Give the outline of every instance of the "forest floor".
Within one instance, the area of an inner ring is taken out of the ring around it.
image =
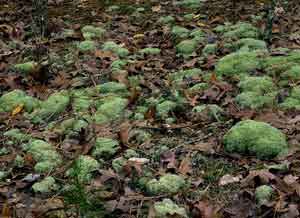
[[[40,217],[58,218],[73,217],[141,217],[241,218],[268,217],[291,218],[300,217],[300,146],[300,24],[299,5],[293,1],[277,7],[270,43],[263,41],[266,24],[266,11],[267,1],[196,0],[168,1],[151,0],[147,1],[113,1],[106,3],[95,0],[67,1],[49,1],[49,24],[47,37],[42,39],[35,37],[31,29],[31,4],[20,1],[0,1],[0,213],[1,217],[35,218]],[[257,125],[236,134],[237,139],[230,138],[228,131],[242,121],[255,120]],[[284,146],[289,149],[277,148],[277,143]],[[251,149],[257,145],[257,150]]]

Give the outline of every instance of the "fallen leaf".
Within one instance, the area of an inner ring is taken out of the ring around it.
[[[214,218],[215,216],[216,215],[212,206],[210,203],[211,202],[205,201],[200,201],[193,205],[193,207],[197,210],[198,214],[199,215],[195,217],[208,218]]]
[[[255,179],[259,179],[259,183],[262,184],[270,184],[271,181],[276,179],[275,175],[274,175],[267,170],[263,169],[265,170],[256,170],[250,171],[248,176],[244,179],[241,182],[242,186],[248,186],[255,187],[256,184],[254,183],[258,180]]]
[[[129,142],[129,133],[131,129],[131,126],[129,122],[127,121],[123,123],[120,126],[120,130],[119,134],[120,140],[124,146],[125,145],[128,146]]]
[[[153,12],[159,12],[161,9],[161,5],[156,5],[158,6],[154,6],[151,8]]]
[[[13,116],[17,115],[17,114],[21,113],[24,108],[24,104],[19,104],[18,106],[14,108],[11,114]]]
[[[186,157],[182,160],[178,169],[178,172],[184,175],[191,174],[192,172],[191,161],[190,157],[186,156],[188,157]]]
[[[242,178],[242,176],[241,175],[237,176],[235,176],[235,177],[229,174],[225,174],[227,175],[222,176],[219,181],[219,186],[224,186],[230,184],[239,182]]]

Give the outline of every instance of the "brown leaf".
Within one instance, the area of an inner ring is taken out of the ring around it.
[[[190,174],[192,173],[191,160],[189,156],[186,157],[182,160],[178,169],[178,172],[184,175]]]
[[[4,218],[10,218],[11,216],[11,212],[10,208],[6,202],[5,202],[2,207],[1,217]]]
[[[210,203],[211,202],[205,201],[200,201],[193,205],[193,207],[197,210],[198,214],[199,215],[195,217],[208,218],[214,218],[216,215],[212,206]]]
[[[167,151],[161,154],[161,158],[160,159],[162,164],[167,164],[167,168],[170,169],[176,169],[176,161],[177,163],[175,153],[174,151]]]
[[[249,175],[244,179],[241,182],[242,186],[249,186],[254,187],[255,185],[255,179],[257,178],[259,179],[261,184],[270,184],[271,181],[276,179],[276,177],[271,173],[267,170],[263,169],[265,170],[256,170],[250,171]]]
[[[219,181],[219,186],[224,186],[230,184],[239,182],[241,179],[242,178],[241,175],[235,177],[231,175],[227,174],[223,176],[222,176]]]
[[[131,129],[131,124],[127,121],[123,123],[120,126],[120,130],[119,134],[120,140],[123,145],[128,146],[129,142],[129,133]]]

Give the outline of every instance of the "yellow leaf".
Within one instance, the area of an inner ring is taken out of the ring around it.
[[[23,110],[24,106],[24,104],[20,104],[15,108],[14,109],[11,114],[13,115],[11,116],[14,116],[18,114]]]
[[[141,38],[145,37],[144,36],[144,34],[137,34],[133,36],[134,39]]]
[[[197,22],[197,25],[201,27],[206,27],[207,25],[206,24],[201,22]]]

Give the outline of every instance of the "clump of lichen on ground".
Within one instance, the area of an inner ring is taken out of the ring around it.
[[[56,183],[54,178],[50,176],[45,178],[42,181],[38,182],[35,183],[32,187],[35,193],[50,193],[58,190],[58,185]]]
[[[6,93],[0,97],[0,111],[7,112],[11,112],[17,107],[24,107],[25,111],[28,112],[32,112],[35,108],[39,106],[40,102],[39,100],[27,95],[26,94],[25,92],[21,90],[16,89],[12,91],[7,93]]]
[[[154,195],[161,194],[175,194],[179,192],[181,190],[186,187],[187,184],[185,180],[180,176],[172,174],[167,174],[163,176],[158,180],[154,179],[153,179],[149,181],[146,185],[147,189],[149,193]]]
[[[300,108],[300,87],[294,87],[291,92],[290,96],[285,99],[284,102],[279,105],[281,108],[286,109],[295,109],[299,110]]]
[[[100,168],[100,163],[99,165],[98,161],[91,157],[86,155],[82,155],[78,157],[78,158],[74,163],[72,167],[65,173],[69,176],[72,177],[76,177],[76,178],[81,184],[88,183],[91,181],[92,177],[92,173]]]
[[[56,151],[55,147],[48,143],[42,140],[36,139],[28,143],[27,148],[28,153],[30,153],[35,161],[37,162],[34,168],[36,172],[43,173],[49,172],[59,166],[62,162],[62,158],[60,154]]]
[[[274,105],[275,103],[276,96],[277,94],[275,86],[271,78],[266,76],[260,77],[250,77],[246,76],[248,77],[243,78],[239,84],[239,86],[242,91],[235,99],[236,101],[241,107],[246,108],[250,108],[255,109]]]
[[[107,159],[110,158],[118,151],[119,147],[119,142],[113,139],[107,138],[97,138],[95,144],[94,149],[92,153],[93,157],[98,158],[103,158]]]
[[[128,103],[128,101],[127,99],[116,96],[107,96],[102,99],[99,102],[97,106],[97,110],[93,117],[94,121],[99,124],[104,123],[106,123],[117,119],[121,117],[122,114]]]
[[[70,97],[68,92],[66,91],[60,91],[49,96],[48,99],[40,103],[40,107],[36,108],[29,116],[31,119],[33,123],[40,123],[44,121],[50,121],[56,118],[63,112],[65,111],[70,102]]]
[[[154,204],[155,217],[158,218],[168,218],[175,217],[182,218],[186,218],[188,217],[185,209],[186,208],[180,207],[176,204],[170,199],[163,199],[163,200]]]
[[[255,197],[258,204],[259,205],[261,205],[269,202],[271,199],[274,192],[273,188],[267,185],[262,185],[258,187],[257,187],[255,191]]]
[[[116,42],[110,41],[103,43],[102,49],[105,51],[110,51],[115,54],[119,57],[121,58],[125,58],[129,53],[128,49],[125,48],[120,45],[115,43]]]
[[[267,123],[251,120],[244,120],[246,121],[241,121],[231,128],[224,137],[224,143],[226,152],[236,152],[245,155],[254,155],[261,159],[270,159],[275,157],[287,151],[288,147],[285,135],[279,130],[273,127]]]
[[[90,40],[96,38],[102,38],[104,35],[106,31],[104,31],[106,30],[100,27],[96,27],[91,25],[87,25],[85,26],[81,29],[81,33],[82,32],[84,38],[87,40]]]
[[[217,75],[222,76],[220,75],[229,76],[239,76],[242,74],[248,74],[252,72],[255,72],[256,70],[261,68],[261,63],[262,61],[260,57],[259,58],[260,53],[258,52],[251,52],[239,51],[227,55],[220,59],[217,64],[216,69],[216,71]]]

